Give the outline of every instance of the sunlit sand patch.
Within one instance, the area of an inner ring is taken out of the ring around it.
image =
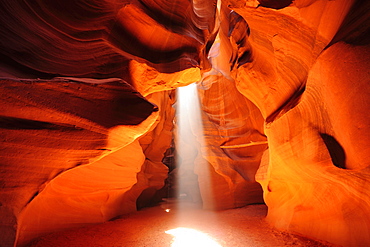
[[[190,246],[195,247],[222,247],[221,245],[216,242],[216,241],[206,234],[200,231],[194,229],[188,228],[181,227],[173,229],[164,232],[166,233],[174,236],[174,238],[171,247],[186,247]]]

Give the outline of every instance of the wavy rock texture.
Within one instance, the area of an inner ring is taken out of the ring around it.
[[[266,137],[263,133],[263,119],[259,110],[247,99],[238,92],[233,82],[225,78],[217,80],[208,90],[202,90],[200,96],[203,109],[202,119],[203,127],[203,133],[197,133],[200,140],[204,137],[204,140],[200,142],[201,156],[196,164],[196,172],[198,175],[203,201],[203,207],[211,209],[222,209],[240,207],[247,204],[262,203],[261,190],[260,185],[256,182],[254,177],[257,170],[263,153],[267,147]]]
[[[1,163],[3,172],[1,177],[2,185],[1,197],[3,226],[11,229],[16,225],[15,218],[19,225],[23,221],[18,218],[21,212],[27,214],[23,207],[33,205],[43,198],[42,194],[48,194],[58,188],[58,182],[52,179],[62,180],[66,177],[64,171],[72,169],[72,176],[77,176],[74,168],[79,169],[99,158],[114,152],[131,143],[153,124],[158,114],[158,107],[149,102],[142,97],[129,85],[121,81],[104,84],[97,84],[75,83],[64,81],[23,81],[1,80],[1,97],[3,108],[1,113],[2,157]],[[14,234],[6,232],[5,237]],[[43,215],[47,215],[46,211],[42,210]],[[68,194],[69,189],[63,192],[56,190]],[[135,127],[121,127],[131,125]],[[46,205],[41,203],[41,207]]]
[[[139,125],[132,127],[118,127],[121,135],[117,136],[121,140],[118,147],[109,147],[118,150],[110,152],[97,161],[71,169],[61,174],[49,182],[36,198],[29,203],[22,212],[18,221],[20,226],[18,234],[18,243],[25,243],[36,237],[48,233],[88,224],[105,222],[119,215],[135,211],[138,197],[146,190],[140,200],[144,203],[149,203],[154,196],[156,191],[162,188],[168,172],[167,168],[161,161],[163,154],[171,141],[171,121],[174,114],[170,111],[161,111],[160,116],[150,117]],[[170,106],[164,99],[169,99],[164,92],[150,97],[151,101],[163,107]],[[139,136],[140,140],[133,140],[134,136]],[[147,132],[144,138],[140,136]],[[61,211],[56,215],[55,210]],[[124,142],[132,139],[128,144]],[[156,136],[154,140],[151,136]]]
[[[269,157],[265,164],[269,168],[263,168],[266,172],[261,172],[259,180],[264,187],[266,204],[271,205],[268,215],[268,220],[278,227],[291,231],[308,235],[318,239],[325,239],[330,242],[345,246],[366,246],[370,240],[368,233],[369,229],[369,184],[368,139],[369,123],[368,116],[363,116],[363,111],[369,108],[368,87],[368,75],[361,73],[353,73],[349,76],[348,71],[356,70],[369,63],[369,53],[362,47],[355,47],[342,43],[337,43],[329,48],[319,56],[308,77],[307,88],[299,104],[284,115],[267,126],[266,133],[269,138]],[[294,127],[288,129],[284,127],[292,120],[296,123]],[[319,104],[318,98],[322,99]]]
[[[37,237],[50,232],[101,222],[148,205],[159,198],[169,169],[161,161],[171,144],[176,97],[174,89],[197,82],[202,111],[197,120],[203,122],[203,130],[193,128],[189,133],[197,143],[192,145],[184,141],[176,144],[196,150],[197,155],[186,157],[193,169],[183,176],[198,177],[201,199],[205,208],[222,209],[262,202],[262,196],[269,209],[267,220],[276,227],[345,246],[370,246],[369,135],[370,119],[366,113],[370,106],[369,89],[369,2],[358,0],[285,0],[176,1],[160,0],[86,1],[0,0],[0,50],[1,102],[0,115],[1,155],[0,192],[1,246],[25,245]]]
[[[265,128],[269,148],[264,155],[256,177],[263,187],[265,201],[269,208],[267,220],[276,227],[327,241],[344,246],[363,246],[369,244],[369,180],[368,143],[369,119],[363,113],[369,106],[369,40],[363,36],[369,31],[356,21],[348,1],[329,2],[323,1],[296,1],[295,5],[279,10],[243,8],[235,9],[248,23],[252,33],[248,40],[251,47],[251,62],[239,67],[235,74],[238,89],[260,109],[266,121]],[[356,27],[359,41],[355,41],[353,31]],[[368,23],[369,15],[358,18]],[[368,4],[361,4],[362,8],[370,9]],[[338,36],[348,43],[340,42]],[[357,1],[353,6],[361,6]]]
[[[124,76],[127,63],[133,58],[139,61],[145,61],[154,67],[163,71],[172,72],[192,67],[197,64],[197,60],[202,34],[200,30],[192,25],[191,17],[192,9],[190,4],[186,1],[178,1],[174,4],[170,4],[153,1],[102,1],[56,1],[52,2],[40,0],[41,1],[1,1],[1,14],[2,31],[1,38],[2,62],[5,68],[2,72],[3,75],[12,75],[24,77],[39,76],[52,76],[56,75],[101,78]]]

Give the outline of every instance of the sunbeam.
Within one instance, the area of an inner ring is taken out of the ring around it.
[[[177,152],[177,189],[178,187],[177,195],[180,200],[197,203],[201,202],[197,175],[194,172],[194,168],[196,161],[200,154],[197,152],[203,144],[203,127],[201,117],[201,113],[197,91],[197,86],[195,83],[178,89],[177,94],[177,112],[176,116],[177,128],[176,139],[175,137]]]

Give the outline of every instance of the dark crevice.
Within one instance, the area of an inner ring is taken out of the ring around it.
[[[270,123],[279,118],[293,108],[299,103],[302,96],[306,88],[305,83],[290,97],[290,98],[275,111],[266,118],[266,123]]]
[[[260,4],[260,6],[268,8],[277,9],[281,9],[286,7],[290,5],[293,1],[291,0],[258,0],[258,1]]]
[[[251,50],[247,50],[241,54],[242,55],[238,57],[237,66],[238,68],[243,65],[247,63],[249,63],[253,61],[253,56]]]
[[[320,134],[320,135],[324,142],[328,150],[332,160],[332,162],[335,166],[339,168],[344,169],[346,168],[345,163],[346,158],[344,149],[342,147],[339,143],[333,136],[323,133]]]
[[[361,46],[370,44],[370,18],[369,14],[370,5],[370,1],[366,0],[356,0],[349,11],[346,17],[343,21],[339,29],[336,34],[333,38],[331,42],[327,45],[326,49],[334,44],[338,42],[343,41],[349,44]]]
[[[11,117],[0,116],[0,128],[6,129],[21,130],[19,129],[37,130],[41,130],[45,129],[52,130],[81,130],[83,129],[75,126],[76,125],[62,124],[58,123],[58,124],[40,121],[26,119]]]
[[[26,204],[27,205],[33,201],[31,200],[35,200],[34,199],[39,193],[39,191],[38,191],[34,193],[31,197]]]
[[[12,58],[6,55],[2,54],[3,53],[1,50],[0,57],[0,65],[2,69],[2,71],[9,71],[10,74],[16,78],[39,78],[50,79],[54,77],[60,76],[59,74],[47,73],[36,70],[29,67],[21,63],[16,61]],[[1,47],[0,46],[0,50],[5,48]]]

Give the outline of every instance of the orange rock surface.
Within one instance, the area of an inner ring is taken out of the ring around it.
[[[155,202],[171,180],[166,178],[171,167],[163,161],[176,136],[175,148],[186,150],[177,157],[189,165],[187,170],[180,167],[172,173],[174,177],[187,176],[195,201],[201,201],[206,209],[224,209],[265,202],[268,207],[267,221],[274,227],[343,246],[370,246],[370,119],[366,111],[370,108],[370,52],[369,47],[370,3],[360,0],[285,0],[175,1],[151,0],[136,1],[86,0],[24,1],[0,0],[0,185],[0,246],[25,246],[36,237],[65,229],[104,222]],[[174,116],[177,99],[175,89],[197,82],[201,112],[199,116],[189,115],[187,138],[182,139],[174,131],[179,129],[179,118]],[[193,119],[203,124],[201,129],[194,127]]]

